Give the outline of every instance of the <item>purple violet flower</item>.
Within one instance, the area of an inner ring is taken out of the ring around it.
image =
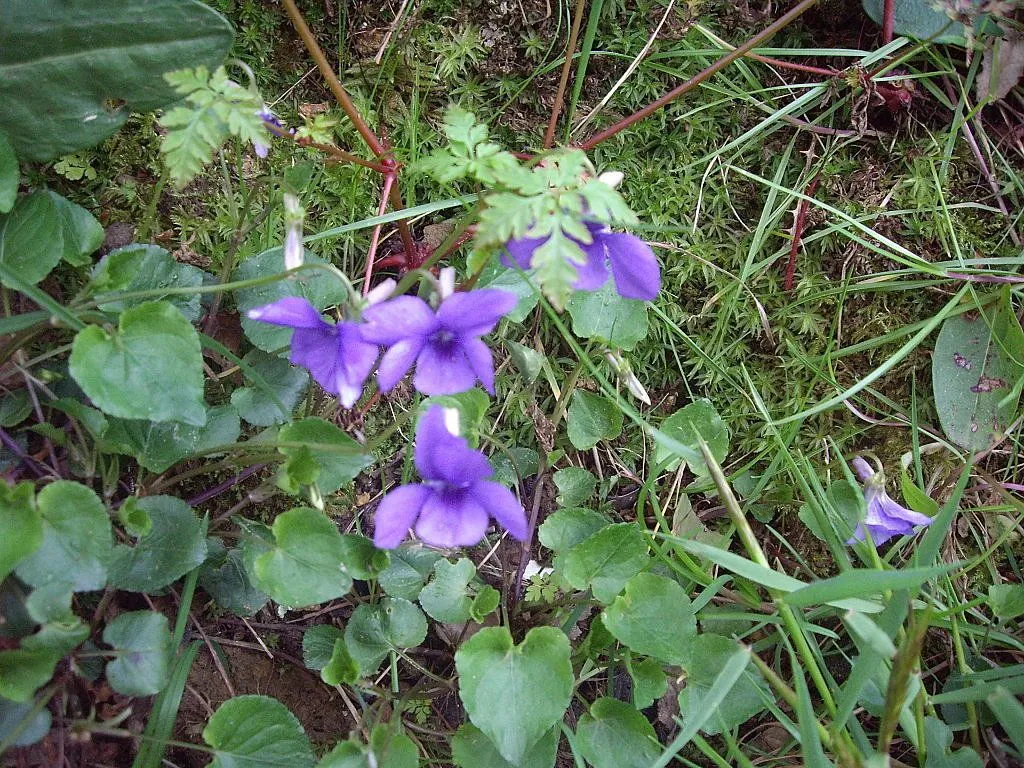
[[[415,465],[424,482],[398,486],[385,495],[377,509],[374,522],[374,545],[382,549],[394,549],[414,526],[417,537],[428,545],[444,548],[475,545],[483,538],[492,517],[520,542],[527,537],[527,522],[524,509],[511,491],[500,484],[486,479],[494,475],[493,469],[484,454],[470,448],[466,440],[450,431],[446,422],[449,414],[458,415],[457,411],[433,404],[421,418],[417,428],[414,452]]]
[[[380,391],[389,392],[416,363],[413,384],[418,391],[431,396],[456,394],[470,389],[479,380],[489,393],[494,394],[494,370],[492,353],[480,337],[493,331],[500,319],[515,307],[518,298],[510,292],[497,289],[482,289],[450,295],[441,302],[436,312],[422,299],[412,296],[400,296],[367,309],[363,313],[362,337],[365,341],[388,347],[380,362],[377,375]]]
[[[660,269],[656,258],[650,246],[640,238],[628,233],[614,233],[602,223],[585,222],[593,240],[589,244],[570,237],[582,250],[586,260],[583,264],[574,264],[578,274],[577,281],[573,286],[574,290],[594,291],[602,287],[609,278],[609,266],[614,279],[617,293],[625,298],[653,301],[660,289]],[[511,267],[516,265],[525,270],[530,268],[535,251],[546,242],[548,238],[535,238],[526,237],[509,241],[505,246],[507,253],[502,255],[504,265]]]
[[[379,352],[378,346],[363,340],[357,323],[347,321],[331,324],[325,321],[318,310],[304,297],[285,297],[273,303],[249,310],[248,318],[294,329],[291,341],[290,362],[308,369],[312,377],[328,392],[337,395],[344,408],[351,408],[361,396],[364,382],[371,372]]]
[[[933,522],[931,518],[903,507],[891,498],[886,492],[884,474],[880,471],[876,473],[864,459],[858,456],[853,459],[851,463],[857,475],[864,485],[863,492],[867,508],[866,517],[857,527],[847,544],[863,541],[865,537],[865,529],[870,533],[872,541],[878,545],[893,537],[912,533],[915,526],[926,526]]]

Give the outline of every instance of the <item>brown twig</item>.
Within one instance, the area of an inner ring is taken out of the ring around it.
[[[549,149],[552,145],[558,120],[562,107],[575,52],[585,6],[585,0],[577,0],[575,8],[558,87],[556,93],[543,143],[543,149]]]
[[[784,288],[787,292],[792,290],[795,278],[796,261],[802,240],[803,231],[805,227],[807,210],[809,206],[809,202],[807,198],[813,195],[821,178],[817,174],[806,187],[805,196],[799,200],[796,210],[790,252],[786,270]]]
[[[595,135],[580,144],[579,148],[587,151],[650,115],[694,88],[735,61],[763,44],[813,6],[818,0],[803,0],[766,28],[743,44],[726,54],[696,75],[645,107]]]

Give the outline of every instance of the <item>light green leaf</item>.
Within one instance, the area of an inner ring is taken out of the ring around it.
[[[697,632],[696,617],[689,597],[681,586],[669,578],[649,573],[640,573],[626,583],[624,592],[615,599],[602,615],[603,624],[618,640],[636,653],[655,657],[669,664],[684,665],[689,658],[691,644]]]
[[[945,723],[935,717],[924,717],[925,742],[927,749],[925,768],[982,768],[983,762],[980,756],[969,747],[964,747],[951,753],[949,748],[953,740],[953,733],[951,728]]]
[[[359,665],[349,652],[343,638],[339,637],[335,641],[330,658],[327,664],[320,670],[320,678],[327,684],[333,686],[343,684],[352,685],[358,681],[360,670]]]
[[[70,359],[70,373],[97,407],[111,415],[129,419],[143,419],[151,421],[178,421],[198,426],[205,425],[207,415],[203,397],[203,374],[200,341],[196,331],[174,306],[165,301],[145,303],[127,310],[120,316],[118,330],[107,331],[97,326],[88,326],[76,335]]]
[[[467,439],[470,445],[475,448],[479,445],[480,431],[487,411],[491,404],[490,396],[480,388],[473,388],[456,394],[435,396],[423,400],[419,409],[420,418],[433,405],[439,405],[446,408],[455,408],[459,413],[459,429],[462,436]]]
[[[135,592],[152,592],[162,588],[203,563],[206,558],[206,518],[198,519],[189,505],[176,497],[157,495],[138,499],[137,505],[150,516],[152,526],[148,534],[139,537],[134,546],[119,544],[115,546],[113,561],[110,571],[110,583],[118,588]]]
[[[292,768],[312,768],[315,761],[309,740],[297,718],[280,702],[268,696],[256,695],[245,695],[231,698],[219,706],[202,732],[203,738],[213,749],[215,756],[209,768],[252,768],[277,765]]]
[[[249,319],[245,314],[251,309],[268,304],[288,296],[300,296],[306,298],[319,310],[342,303],[347,295],[347,289],[336,277],[325,271],[311,269],[295,279],[280,280],[266,285],[237,290],[234,295],[239,312],[242,316],[241,323],[246,336],[255,346],[264,351],[273,353],[289,345],[292,330]],[[282,247],[276,247],[244,260],[231,276],[233,282],[267,277],[285,272]],[[304,263],[327,263],[307,249],[304,253]]]
[[[84,266],[91,262],[91,255],[101,247],[105,238],[104,229],[97,219],[87,210],[52,191],[47,192],[55,206],[61,221],[63,242],[63,260],[73,266]]]
[[[709,400],[702,399],[690,403],[669,416],[659,427],[662,432],[696,453],[700,454],[699,440],[703,439],[717,462],[721,463],[727,456],[729,444],[729,431],[725,423]],[[654,463],[659,464],[675,456],[676,459],[667,465],[666,469],[671,472],[678,467],[681,459],[686,462],[686,456],[681,456],[664,445],[656,443]],[[696,474],[705,476],[708,472],[706,463],[702,459],[698,462],[693,462],[689,468]]]
[[[142,113],[161,108],[179,98],[163,79],[163,73],[186,66],[218,65],[231,47],[232,31],[228,21],[198,0],[96,0],[51,12],[41,12],[37,0],[13,0],[4,6],[4,21],[0,28],[0,49],[6,53],[0,64],[0,127],[23,160],[44,162],[97,144],[120,128],[132,112]]]
[[[353,739],[340,743],[317,764],[317,768],[416,768],[419,764],[419,753],[414,742],[398,729],[386,724],[377,724],[371,732],[369,746]]]
[[[530,630],[521,644],[516,647],[506,627],[484,628],[466,641],[456,653],[456,666],[459,677],[459,694],[471,722],[489,738],[503,758],[512,764],[521,765],[525,756],[563,716],[569,705],[574,680],[568,638],[554,627],[536,627]]]
[[[255,374],[263,381],[254,380],[252,386],[239,387],[232,392],[231,400],[242,419],[255,426],[269,426],[287,421],[307,390],[310,377],[305,369],[291,365],[286,359],[270,355],[260,350],[252,350],[242,360],[252,368],[252,373],[246,371],[247,381]]]
[[[418,646],[426,637],[427,623],[422,611],[409,601],[398,598],[385,598],[375,605],[364,603],[357,606],[345,628],[345,641],[350,653],[358,664],[363,675],[367,676],[375,673],[381,661],[392,651]]]
[[[190,265],[177,262],[168,251],[155,245],[143,244],[134,244],[113,250],[102,258],[94,269],[92,277],[92,288],[98,299],[100,308],[107,312],[120,312],[143,303],[144,299],[119,299],[118,294],[140,291],[159,291],[163,289],[196,288],[203,285],[206,273],[202,270]],[[191,324],[199,320],[202,311],[199,293],[185,296],[176,295],[166,296],[166,301],[178,308]],[[149,298],[165,299],[158,295]]]
[[[425,612],[437,621],[448,623],[460,623],[468,621],[473,600],[469,588],[470,583],[476,575],[476,569],[472,561],[464,557],[453,564],[444,558],[435,562],[433,579],[419,593],[419,601]]]
[[[278,515],[272,526],[276,547],[254,559],[256,585],[282,605],[297,608],[324,602],[344,595],[352,587],[352,579],[342,568],[344,549],[337,526],[321,512],[307,507],[299,507]]]
[[[589,500],[596,487],[597,479],[592,473],[585,469],[576,467],[570,467],[555,472],[552,479],[559,492],[556,502],[558,506],[564,508],[579,507]]]
[[[497,609],[501,600],[501,593],[496,589],[489,585],[484,585],[473,600],[469,611],[471,619],[479,623],[483,623],[487,616]]]
[[[998,688],[995,692],[989,695],[986,700],[989,706],[1013,742],[1019,752],[1024,752],[1024,708],[1019,699],[1004,688]]]
[[[78,483],[67,481],[57,481],[43,488],[36,501],[43,521],[44,532],[42,545],[17,567],[17,574],[23,581],[37,587],[52,583],[70,584],[75,591],[99,590],[106,586],[108,569],[112,557],[113,533],[108,513],[103,503],[92,490]]]
[[[573,508],[571,509],[561,509],[548,516],[538,529],[538,537],[541,544],[557,553],[562,553],[583,541],[593,534],[611,524],[605,516],[590,509]]]
[[[897,570],[851,569],[831,578],[818,581],[790,592],[782,597],[783,602],[795,607],[803,607],[825,603],[834,604],[838,601],[857,596],[881,594],[887,591],[915,588],[936,577],[960,566],[957,562],[929,568],[905,568]]]
[[[521,479],[529,478],[537,473],[539,469],[539,455],[535,450],[528,448],[512,447],[507,451],[497,450],[489,457],[494,471],[493,481],[511,487],[517,485]]]
[[[574,588],[580,590],[591,589],[595,597],[603,603],[610,603],[632,577],[645,568],[650,560],[647,543],[638,527],[632,523],[622,523],[604,527],[567,551],[563,560],[563,575]]]
[[[589,712],[581,716],[577,730],[578,744],[582,755],[593,768],[647,768],[663,752],[652,725],[642,714],[629,704],[612,698],[604,697],[596,700],[591,706]]]
[[[22,561],[41,546],[44,536],[44,525],[39,511],[36,506],[34,496],[34,485],[30,482],[23,482],[12,487],[4,483],[0,485],[0,530],[4,530],[4,535],[0,537],[0,583]]]
[[[119,693],[129,696],[149,696],[158,693],[167,681],[172,641],[167,619],[164,615],[151,611],[138,611],[120,614],[104,628],[103,641],[112,647],[118,656],[106,665],[106,677],[112,688]]]
[[[438,552],[419,546],[407,546],[390,551],[390,564],[378,575],[378,581],[382,589],[390,596],[412,601],[417,600],[429,576],[433,571],[434,563],[442,557]]]
[[[6,214],[13,208],[17,196],[20,174],[18,161],[13,148],[4,133],[0,131],[0,214]]]
[[[663,696],[669,687],[667,677],[660,663],[654,659],[648,658],[638,663],[630,663],[628,669],[633,682],[633,704],[638,709],[644,709]]]
[[[154,422],[141,420],[112,418],[99,443],[103,452],[120,453],[135,457],[143,467],[153,472],[163,472],[180,461],[204,450],[234,442],[240,434],[239,416],[232,405],[209,408],[205,425],[201,427],[175,422]]]
[[[688,685],[678,694],[679,705],[684,724],[688,721],[700,719],[702,723],[700,730],[707,734],[714,735],[742,724],[766,708],[771,696],[760,674],[750,669],[748,655],[745,670],[731,687],[725,697],[712,708],[711,703],[711,694],[728,661],[739,653],[748,654],[733,639],[706,633],[697,636],[692,642],[690,660],[686,668]]]
[[[567,429],[569,440],[577,450],[589,450],[603,440],[610,440],[618,437],[622,430],[623,415],[615,403],[602,396],[578,389],[573,393],[567,419]]]
[[[44,191],[18,198],[10,213],[0,214],[0,263],[17,278],[31,285],[38,283],[60,262],[64,252],[63,225],[60,213],[49,194]],[[4,284],[13,289],[19,288],[8,280]],[[0,73],[0,94],[3,90],[2,77]],[[4,34],[0,24],[0,38]],[[0,72],[4,69],[0,63]]]
[[[310,627],[304,631],[302,640],[303,662],[308,669],[315,671],[320,671],[329,663],[334,651],[335,642],[343,639],[344,635],[342,630],[330,624],[323,624]]]
[[[390,562],[390,551],[377,549],[369,538],[358,534],[342,534],[342,550],[344,554],[342,562],[342,569],[349,574],[352,578],[365,581],[377,578],[380,572],[386,568]]]
[[[477,285],[481,288],[494,288],[504,290],[514,294],[518,300],[516,305],[505,317],[510,321],[516,323],[522,323],[538,303],[540,295],[538,291],[531,283],[529,278],[518,270],[506,267],[496,259],[491,259],[480,275]],[[523,347],[527,359],[532,355],[540,354]],[[520,368],[521,374],[524,368]]]
[[[505,340],[505,346],[524,383],[528,385],[533,383],[539,375],[546,359],[544,355],[532,348],[510,340]]]
[[[613,281],[609,280],[602,288],[593,292],[575,292],[566,306],[572,321],[572,331],[579,337],[603,342],[613,347],[629,351],[648,334],[647,303],[639,300],[623,298],[616,293]]]
[[[553,768],[556,759],[560,733],[560,729],[555,727],[546,732],[534,746],[525,753],[520,763],[515,764],[508,761],[500,754],[487,736],[471,723],[463,723],[456,732],[451,740],[452,758],[459,768]]]
[[[1012,619],[1024,614],[1024,585],[1018,584],[1005,583],[1003,584],[993,584],[988,587],[988,597],[987,601],[995,616],[1001,619]]]
[[[36,690],[47,683],[52,677],[57,664],[64,654],[47,648],[28,649],[21,648],[13,650],[0,651],[0,696],[20,704],[31,700]]]
[[[287,456],[294,457],[307,450],[318,470],[315,480],[317,487],[322,494],[332,493],[350,482],[365,468],[373,463],[373,457],[358,443],[333,424],[317,417],[309,417],[291,423],[281,428],[278,437],[279,443],[287,443],[291,445],[280,445],[279,450]]]

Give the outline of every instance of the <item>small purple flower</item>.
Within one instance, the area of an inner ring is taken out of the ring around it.
[[[867,508],[866,517],[857,527],[853,535],[847,544],[863,541],[865,537],[865,529],[870,533],[872,541],[877,545],[882,543],[893,537],[912,533],[915,526],[926,526],[933,522],[931,518],[903,507],[892,499],[885,490],[885,478],[882,472],[876,473],[864,459],[858,456],[851,463],[860,480],[864,483],[863,492]]]
[[[345,321],[334,324],[326,322],[315,307],[303,297],[286,297],[270,304],[249,310],[248,318],[294,329],[291,341],[290,362],[307,368],[314,379],[328,392],[336,395],[346,408],[352,407],[361,396],[364,382],[371,372],[379,352],[378,346],[365,341],[362,337],[357,323]]]
[[[269,129],[274,128],[282,131],[285,130],[281,122],[268,107],[264,106],[263,108],[257,111],[257,115]],[[266,158],[269,152],[270,144],[266,142],[260,141],[253,139],[253,146],[258,157],[262,158]],[[270,129],[268,132],[273,133]]]
[[[495,474],[485,455],[470,448],[466,440],[450,431],[446,422],[447,413],[458,413],[433,404],[420,419],[416,434],[414,461],[424,483],[402,485],[387,493],[378,506],[375,517],[374,545],[382,549],[394,549],[414,525],[417,536],[428,545],[444,548],[475,545],[482,539],[492,517],[517,540],[526,540],[527,522],[524,509],[511,491],[498,483],[486,479]]]
[[[603,224],[592,222],[585,222],[593,242],[587,243],[570,237],[583,251],[585,262],[581,264],[574,263],[578,274],[577,281],[573,286],[574,290],[593,291],[602,287],[609,278],[609,266],[619,295],[625,298],[653,301],[660,289],[660,270],[656,257],[648,244],[630,233],[614,233]],[[505,246],[507,253],[502,255],[503,264],[510,267],[517,265],[525,270],[530,268],[535,251],[546,242],[548,238],[535,238],[525,237],[509,241]]]
[[[493,331],[500,319],[516,306],[517,296],[496,288],[451,294],[441,302],[435,313],[423,299],[412,296],[401,296],[366,309],[363,314],[362,335],[365,341],[389,347],[381,360],[377,375],[380,391],[389,392],[416,363],[413,384],[418,391],[431,396],[455,394],[470,389],[479,380],[490,394],[494,394],[494,366],[490,350],[480,337]]]

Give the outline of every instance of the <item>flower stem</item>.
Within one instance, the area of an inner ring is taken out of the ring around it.
[[[551,148],[563,102],[574,55],[585,6],[585,0],[577,0],[574,13],[559,82],[543,142],[543,149]]]

